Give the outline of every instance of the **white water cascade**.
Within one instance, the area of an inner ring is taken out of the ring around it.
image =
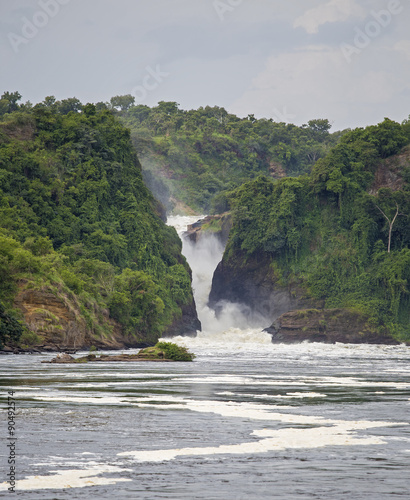
[[[197,216],[170,216],[168,220],[168,225],[175,227],[182,240],[183,246],[182,253],[186,258],[192,270],[192,284],[198,315],[202,325],[202,331],[198,333],[196,339],[189,339],[185,337],[177,337],[176,341],[191,345],[198,344],[204,345],[227,344],[238,344],[238,347],[245,343],[271,345],[271,336],[262,330],[269,325],[269,319],[253,316],[245,305],[223,301],[220,305],[220,312],[216,315],[215,310],[208,308],[208,299],[211,288],[213,274],[222,257],[224,249],[220,241],[214,236],[210,234],[205,237],[201,237],[196,244],[181,236],[187,230],[187,226],[202,218]]]

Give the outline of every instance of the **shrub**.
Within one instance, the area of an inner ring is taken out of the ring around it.
[[[195,354],[189,352],[186,348],[170,342],[159,342],[154,346],[164,351],[166,358],[176,361],[192,361],[196,357]]]

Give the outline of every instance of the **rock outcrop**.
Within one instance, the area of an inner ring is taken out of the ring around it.
[[[195,337],[197,332],[201,330],[201,323],[198,318],[197,313],[195,302],[194,300],[189,304],[181,307],[182,311],[182,316],[171,324],[162,335],[164,337],[172,337],[182,335],[182,336]]]
[[[28,288],[23,284],[14,300],[14,306],[22,312],[26,324],[30,331],[37,334],[42,343],[35,343],[36,351],[73,352],[79,349],[88,349],[92,346],[106,350],[121,349],[125,347],[145,347],[154,345],[158,339],[156,335],[139,339],[131,335],[124,335],[119,324],[109,317],[109,310],[102,310],[102,320],[111,327],[111,335],[105,337],[94,334],[89,329],[77,303],[73,299],[62,293],[58,294],[50,290],[39,290]],[[182,307],[182,315],[171,324],[163,335],[168,336],[184,335],[195,336],[197,331],[201,329],[201,325],[198,319],[194,300],[189,304]],[[33,348],[18,350],[18,352],[32,352]]]
[[[169,362],[174,361],[161,356],[156,357],[152,356],[146,356],[138,354],[103,355],[99,355],[99,356],[92,354],[77,358],[75,358],[67,354],[61,354],[49,361],[42,361],[42,363],[61,364],[73,364],[75,363],[80,364],[92,362],[123,362],[140,361]]]
[[[349,343],[356,344],[360,343],[396,345],[399,343],[386,333],[381,333],[372,328],[367,321],[367,317],[359,312],[347,309],[306,309],[288,312],[280,316],[266,331],[272,335],[272,341],[275,343],[299,343],[305,341],[329,343]]]
[[[232,218],[230,212],[227,212],[223,214],[208,216],[188,226],[186,232],[182,235],[186,238],[195,243],[205,234],[212,234],[217,237],[224,246],[226,245],[232,225]]]
[[[379,164],[375,173],[374,180],[370,188],[369,193],[373,195],[376,195],[380,188],[388,188],[395,191],[403,189],[404,181],[403,176],[404,168],[410,164],[410,147],[408,145],[398,154],[383,160]]]
[[[142,349],[136,354],[127,354],[109,355],[103,354],[99,355],[90,353],[88,355],[77,358],[65,353],[58,354],[57,356],[49,361],[41,361],[44,363],[70,364],[75,363],[102,362],[119,362],[144,361],[165,362],[192,361],[195,357],[195,355],[188,352],[185,348],[177,346],[173,344],[160,343],[156,345]],[[181,357],[170,356],[168,351],[166,348],[167,345],[177,350]]]
[[[277,162],[271,161],[269,167],[269,172],[272,178],[279,179],[285,177],[286,177],[286,172],[283,167],[281,163]]]
[[[213,276],[212,287],[209,299],[209,306],[218,311],[218,303],[222,301],[241,303],[247,306],[255,313],[272,321],[288,311],[304,308],[321,306],[318,302],[309,299],[301,289],[296,286],[290,287],[282,286],[266,254],[260,254],[246,259],[238,251],[235,258],[223,259],[219,264]]]
[[[309,297],[304,289],[297,285],[284,286],[277,277],[271,260],[264,254],[246,258],[237,251],[234,257],[223,259],[218,266],[214,274],[209,304],[218,313],[220,302],[227,301],[241,303],[249,307],[252,313],[265,318],[273,324],[265,330],[272,335],[272,343],[299,343],[305,341],[329,343],[362,343],[395,345],[399,343],[387,332],[382,332],[374,328],[369,324],[367,316],[356,311],[345,309],[324,309],[324,303]]]

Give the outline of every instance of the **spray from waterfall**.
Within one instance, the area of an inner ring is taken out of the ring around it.
[[[233,342],[271,343],[271,336],[261,330],[270,324],[268,319],[253,314],[249,307],[243,304],[233,303],[226,301],[219,303],[217,308],[218,314],[212,309],[208,307],[208,299],[211,288],[213,274],[223,255],[224,247],[218,238],[211,234],[202,235],[197,242],[191,242],[188,238],[184,238],[183,234],[189,224],[197,221],[199,217],[183,216],[168,217],[168,224],[175,227],[182,240],[183,246],[182,253],[186,258],[192,270],[192,284],[198,315],[202,325],[202,332],[198,333],[198,338],[204,340],[228,342]]]

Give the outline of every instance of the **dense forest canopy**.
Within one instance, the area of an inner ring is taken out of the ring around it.
[[[48,290],[74,309],[84,322],[89,333],[97,338],[110,336],[116,324],[107,320],[108,316],[133,340],[158,338],[181,313],[181,308],[192,300],[189,269],[180,253],[181,243],[174,229],[165,226],[163,209],[154,199],[143,182],[140,165],[130,139],[130,133],[105,106],[83,105],[75,98],[57,101],[51,96],[33,107],[28,103],[19,106],[20,94],[6,92],[0,101],[0,261],[1,340],[15,339],[21,332],[13,317],[13,300],[20,289]]]
[[[170,211],[192,210],[198,213],[222,212],[227,206],[226,193],[261,174],[279,178],[283,176],[296,176],[310,172],[316,161],[324,157],[346,131],[330,133],[331,123],[326,119],[313,119],[301,126],[277,122],[271,119],[257,119],[252,114],[242,119],[218,106],[207,106],[194,110],[182,110],[178,103],[161,101],[157,106],[151,107],[142,104],[136,105],[132,95],[113,96],[108,103],[98,102],[95,106],[97,112],[105,110],[112,112],[130,129],[132,141],[142,164],[145,182],[158,200]],[[51,95],[35,106],[65,114],[82,110],[83,104],[75,97],[58,101]],[[17,101],[22,97],[18,92],[12,93],[6,92],[0,101],[0,113],[19,108]],[[32,104],[20,104],[20,108],[31,109]]]
[[[278,123],[270,119],[257,119],[252,115],[240,118],[217,106],[209,106],[187,111],[180,109],[176,102],[162,102],[151,108],[145,105],[134,106],[128,99],[127,105],[119,106],[118,97],[111,100],[123,122],[130,128],[133,141],[137,149],[143,165],[146,180],[154,192],[169,209],[174,208],[172,198],[180,200],[198,212],[222,212],[227,202],[224,193],[261,174],[279,177],[286,175],[296,176],[310,171],[315,162],[324,155],[337,141],[342,133],[330,134],[331,125],[327,119],[312,120],[300,127],[290,124]]]

